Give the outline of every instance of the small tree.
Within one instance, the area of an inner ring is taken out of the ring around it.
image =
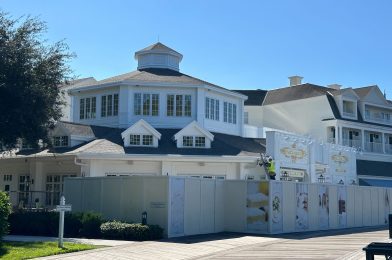
[[[62,96],[58,87],[68,81],[71,73],[68,62],[73,55],[69,53],[67,45],[61,41],[50,45],[41,37],[46,30],[46,24],[36,18],[29,18],[13,19],[6,13],[0,11],[0,136],[0,142],[4,147],[12,148],[16,145],[17,139],[21,138],[27,143],[33,146],[37,146],[37,141],[41,139],[47,142],[48,129],[61,117]]]
[[[11,212],[11,206],[10,204],[8,195],[4,192],[1,192],[0,190],[0,239],[5,235],[8,233],[8,229],[9,225],[8,221],[8,217]]]

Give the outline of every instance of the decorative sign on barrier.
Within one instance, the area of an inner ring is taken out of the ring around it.
[[[307,230],[308,228],[309,219],[308,204],[308,186],[307,184],[297,183],[296,188],[296,230]]]
[[[326,185],[320,185],[318,190],[319,194],[318,196],[319,216],[319,228],[322,229],[328,229],[329,227],[329,199],[328,186]]]

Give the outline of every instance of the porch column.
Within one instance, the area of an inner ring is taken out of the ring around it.
[[[339,137],[339,141],[338,144],[343,145],[343,141],[342,128],[340,125],[338,128]]]
[[[365,132],[362,128],[361,131],[361,135],[362,139],[361,137],[362,141],[362,148],[361,146],[362,150],[365,150],[365,143],[366,137],[365,136]]]
[[[381,133],[381,139],[382,147],[382,151],[385,155],[386,151],[385,146],[386,146],[385,141],[385,133]]]

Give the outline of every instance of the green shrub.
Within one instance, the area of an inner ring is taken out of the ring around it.
[[[30,212],[20,211],[12,213],[9,217],[10,227],[10,233],[17,235],[47,236],[58,236],[59,220],[59,212]],[[66,213],[64,220],[64,237],[78,237],[97,238],[101,237],[100,232],[100,226],[104,221],[99,213],[88,212],[82,213]]]
[[[162,238],[163,234],[163,229],[156,225],[151,225],[133,224],[125,223],[117,221],[112,221],[110,222],[106,222],[101,225],[101,233],[104,238],[112,239],[127,240],[134,240],[139,241],[150,240],[154,240]]]
[[[7,194],[4,192],[0,192],[0,239],[5,235],[8,233],[8,229],[9,225],[8,221],[8,217],[11,212],[11,206],[9,202],[9,198]]]

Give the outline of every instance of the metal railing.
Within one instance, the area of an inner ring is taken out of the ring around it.
[[[59,204],[61,192],[43,191],[7,191],[9,196],[11,205],[15,208],[24,209],[50,209],[54,207]]]
[[[383,145],[380,141],[379,143],[377,142],[365,142],[365,151],[368,152],[383,153]]]

